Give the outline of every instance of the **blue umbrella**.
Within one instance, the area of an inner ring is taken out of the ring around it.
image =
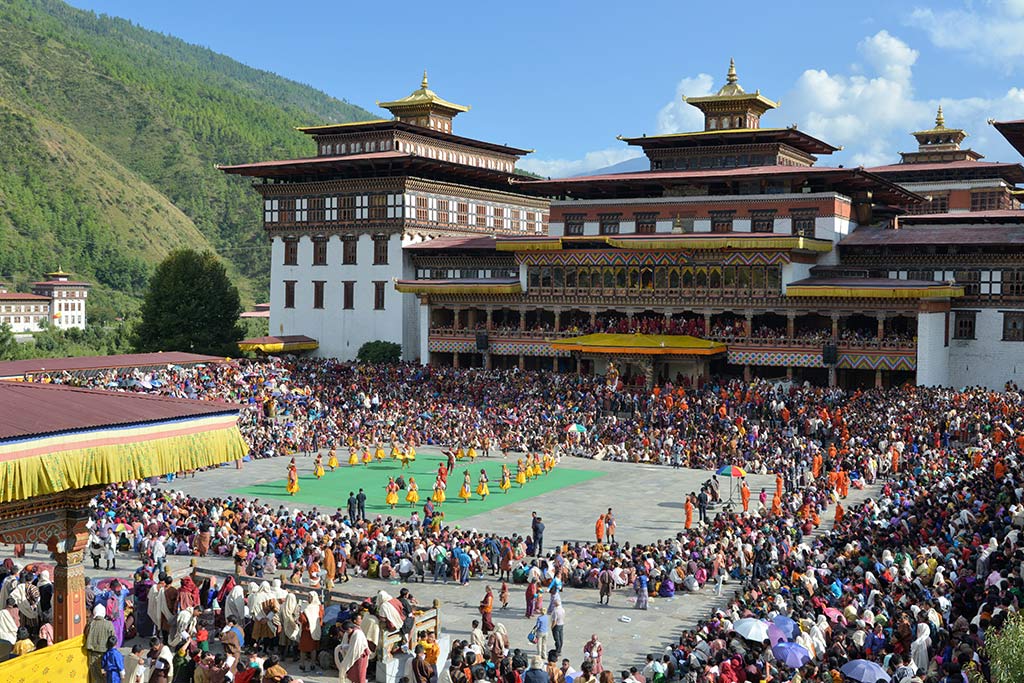
[[[860,659],[856,659],[847,663],[840,668],[840,672],[845,676],[860,683],[889,683],[891,677],[885,672],[883,668],[876,663],[868,660]]]
[[[800,632],[800,628],[798,623],[790,617],[783,615],[777,615],[772,622],[784,632],[790,640],[794,639]]]
[[[772,648],[772,652],[777,660],[782,663],[791,668],[796,669],[812,660],[806,648],[796,643],[785,642],[777,644]]]

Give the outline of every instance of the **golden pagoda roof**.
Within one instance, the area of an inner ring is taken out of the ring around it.
[[[730,58],[730,64],[727,74],[726,84],[714,95],[691,97],[683,96],[682,100],[687,103],[695,105],[709,103],[723,102],[721,103],[748,101],[760,103],[765,109],[773,109],[778,107],[780,103],[771,100],[761,95],[758,89],[753,93],[747,93],[738,81],[734,60]]]
[[[937,111],[935,122],[935,126],[931,129],[916,131],[910,134],[916,137],[921,136],[926,136],[938,134],[943,134],[959,136],[963,139],[969,135],[963,129],[949,128],[945,127],[945,121],[942,106],[939,105]]]
[[[470,107],[453,103],[443,99],[428,87],[428,80],[427,71],[424,70],[421,87],[405,97],[394,101],[376,102],[379,107],[390,110],[395,109],[403,109],[421,107],[434,107],[447,109],[456,112],[464,112],[469,111]]]

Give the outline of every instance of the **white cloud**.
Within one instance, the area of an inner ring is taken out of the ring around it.
[[[564,177],[582,174],[641,156],[641,151],[634,147],[627,147],[623,142],[621,147],[611,148],[587,152],[582,159],[549,159],[527,158],[517,163],[518,167],[545,177]]]
[[[699,110],[683,101],[683,97],[698,97],[713,94],[714,78],[704,72],[694,77],[688,77],[681,79],[677,85],[675,99],[662,107],[657,116],[657,133],[662,134],[703,129],[703,115]]]
[[[804,71],[785,95],[780,110],[767,113],[763,123],[767,128],[796,124],[801,130],[845,149],[841,152],[821,159],[821,165],[876,166],[899,161],[898,152],[916,150],[916,142],[908,133],[932,126],[937,106],[943,105],[947,126],[965,129],[971,135],[965,143],[993,160],[1014,161],[1020,158],[986,120],[1019,119],[1024,113],[1024,87],[1011,87],[1001,96],[927,99],[918,98],[914,89],[914,72],[920,53],[900,38],[882,29],[857,44],[861,62],[835,72],[813,68]],[[657,134],[699,130],[703,128],[702,112],[681,100],[683,95],[690,97],[711,94],[721,83],[706,73],[682,78],[677,84],[675,97],[657,111]],[[577,160],[526,159],[520,166],[547,177],[584,174],[640,155],[637,149],[624,147],[594,151]],[[1024,0],[1006,0],[1002,14],[1024,17]],[[740,64],[740,81],[753,90],[755,76],[745,76]],[[1024,26],[1013,41],[1024,51]]]
[[[927,8],[916,8],[907,19],[909,24],[924,31],[936,47],[964,51],[972,58],[990,62],[996,62],[1008,70],[1024,64],[1024,0],[991,0],[987,2],[966,5],[964,9],[938,10]]]

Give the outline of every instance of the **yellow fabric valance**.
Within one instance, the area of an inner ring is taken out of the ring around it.
[[[610,246],[622,249],[643,250],[706,250],[729,249],[737,250],[808,251],[820,253],[826,253],[832,250],[833,245],[830,241],[797,236],[757,237],[732,234],[718,236],[712,233],[706,235],[690,233],[684,236],[655,236],[645,239],[607,237],[606,242]]]
[[[964,290],[963,286],[943,285],[920,287],[874,287],[842,286],[819,286],[791,285],[786,288],[786,295],[790,297],[863,298],[888,299],[911,299],[952,298],[964,296]]]
[[[562,249],[562,240],[559,238],[546,238],[542,239],[512,239],[506,240],[498,239],[495,245],[496,251],[556,251]]]
[[[79,636],[52,645],[25,655],[0,663],[0,681],[7,683],[29,683],[84,682],[89,680],[87,652],[84,647],[84,636]]]
[[[268,354],[276,353],[302,351],[315,350],[319,347],[317,340],[307,340],[309,341],[286,342],[279,341],[275,342],[251,342],[243,341],[238,343],[239,349],[244,352],[260,352]]]
[[[423,294],[446,293],[502,294],[517,294],[523,292],[520,282],[487,284],[483,283],[467,283],[463,284],[455,282],[441,284],[425,282],[398,282],[394,285],[396,290],[403,293]]]
[[[140,428],[144,432],[135,434],[120,428],[103,429],[37,440],[31,439],[0,450],[0,503],[25,499],[72,489],[161,476],[168,473],[213,466],[240,459],[246,455],[248,448],[236,424],[237,415],[231,414],[192,421],[176,421]],[[45,447],[37,448],[36,443],[45,443]],[[64,444],[53,441],[66,440]]]
[[[726,344],[686,335],[613,334],[598,333],[583,336],[561,339],[550,343],[555,350],[623,354],[662,355],[715,355],[725,352],[727,348]]]

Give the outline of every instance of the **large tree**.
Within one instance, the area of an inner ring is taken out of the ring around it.
[[[162,351],[179,351],[225,355],[236,353],[235,343],[241,338],[239,316],[242,310],[238,290],[228,277],[225,267],[211,251],[201,253],[187,248],[171,252],[158,267],[150,280],[141,312],[141,320],[136,329],[135,346],[139,352]]]

